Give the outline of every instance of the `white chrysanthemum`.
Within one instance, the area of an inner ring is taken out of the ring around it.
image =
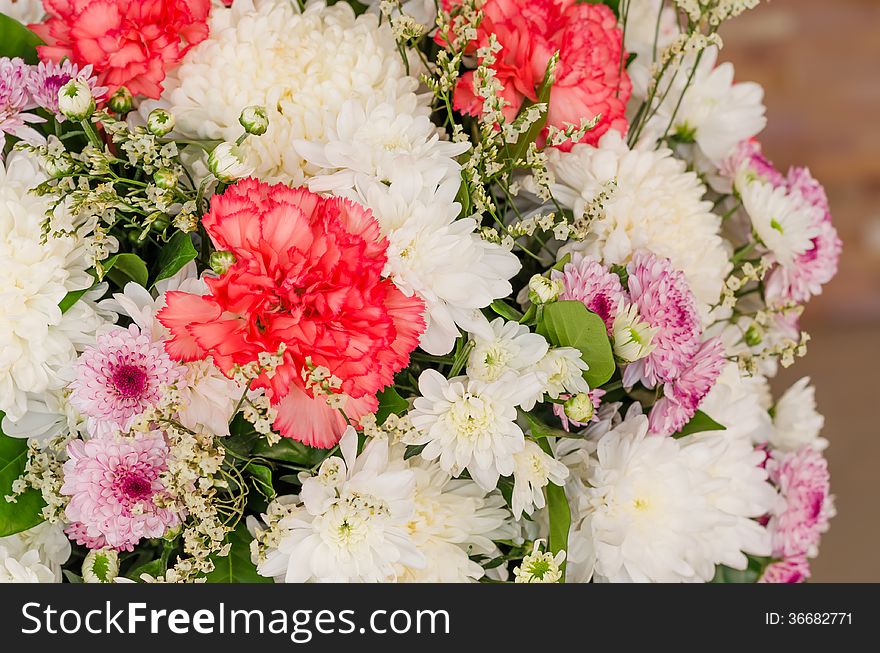
[[[646,129],[660,137],[672,121],[669,134],[678,137],[683,141],[696,143],[702,155],[717,167],[726,158],[731,155],[738,144],[760,133],[766,125],[765,108],[763,104],[763,89],[759,84],[752,82],[734,83],[734,66],[728,62],[716,66],[718,51],[714,46],[704,51],[690,85],[685,91],[694,62],[693,56],[689,55],[682,64],[682,70],[674,79],[671,88]],[[666,75],[664,85],[672,75]]]
[[[586,479],[589,484],[573,497],[574,509],[568,568],[571,580],[584,581],[591,579],[613,582],[677,582],[698,580],[698,570],[707,554],[700,536],[718,523],[718,514],[708,497],[717,484],[707,473],[692,468],[675,439],[647,435],[649,420],[634,409],[623,422],[599,439],[595,456],[590,458]]]
[[[229,423],[244,389],[239,384],[223,375],[210,360],[187,363],[183,366],[186,370],[183,382],[178,385],[181,399],[179,419],[184,428],[195,429],[200,426],[217,435],[229,435]],[[166,292],[179,291],[200,295],[208,293],[208,287],[198,276],[195,264],[189,263],[171,278],[160,281],[156,284],[156,297],[137,283],[127,283],[122,293],[115,293],[108,304],[126,315],[156,342],[166,339],[169,333],[155,316],[165,305]]]
[[[725,433],[732,437],[745,439],[754,444],[766,442],[772,431],[771,419],[768,410],[771,405],[772,399],[767,381],[762,375],[749,376],[741,372],[736,362],[729,362],[723,368],[713,387],[700,405],[700,409],[718,423],[726,427]]]
[[[299,155],[311,165],[321,169],[321,173],[309,180],[309,188],[316,192],[331,192],[337,195],[361,185],[368,179],[389,184],[403,174],[409,176],[440,171],[443,180],[460,178],[460,167],[454,158],[470,148],[469,142],[453,142],[441,139],[442,132],[433,124],[427,115],[413,115],[420,110],[415,96],[411,94],[409,106],[397,106],[384,103],[367,110],[360,101],[350,100],[342,104],[335,125],[329,125],[318,141],[295,140],[293,144]]]
[[[784,187],[775,188],[770,184],[758,179],[744,180],[738,179],[736,186],[752,225],[763,243],[784,268],[794,266],[798,255],[802,254],[813,247],[812,240],[818,233],[822,217],[821,209],[803,202],[787,193]]]
[[[497,245],[483,240],[476,232],[478,225],[472,218],[456,219],[461,206],[454,201],[461,180],[451,179],[441,183],[442,170],[427,171],[424,175],[404,168],[398,171],[401,178],[387,186],[378,182],[367,183],[354,194],[343,194],[371,209],[389,243],[387,253],[388,261],[384,271],[406,295],[416,294],[425,301],[427,327],[420,339],[420,346],[431,354],[443,355],[452,350],[462,328],[469,332],[488,332],[488,323],[479,310],[513,291],[509,280],[520,270],[520,263],[516,256]]]
[[[41,0],[0,0],[0,13],[4,14],[12,18],[25,25],[32,23],[39,22],[45,15],[45,11]]]
[[[539,391],[541,379],[535,374],[516,375],[510,373],[491,383],[476,380],[461,376],[448,380],[436,371],[428,369],[419,376],[419,390],[423,396],[416,398],[410,416],[416,431],[406,440],[407,444],[426,445],[421,454],[427,460],[439,459],[439,467],[456,477],[466,468],[477,484],[487,491],[496,488],[499,477],[512,475],[515,467],[514,455],[524,449],[524,434],[516,422],[516,407]]]
[[[323,2],[311,1],[301,13],[295,3],[278,0],[237,0],[229,9],[213,8],[209,21],[209,37],[189,51],[179,66],[168,74],[162,99],[176,118],[176,132],[189,137],[233,142],[243,133],[238,116],[245,106],[256,105],[267,107],[269,130],[262,136],[248,138],[242,146],[245,164],[253,167],[260,178],[301,184],[306,176],[318,171],[304,162],[292,144],[296,141],[326,142],[325,135],[335,129],[342,105],[352,99],[367,110],[387,102],[403,113],[429,114],[427,99],[415,102],[416,78],[407,74],[387,20],[380,26],[375,15],[356,16],[347,2],[327,7]]]
[[[558,399],[561,394],[576,394],[589,392],[590,388],[583,377],[583,373],[588,369],[588,365],[583,361],[580,351],[571,347],[555,347],[549,349],[542,359],[531,370],[538,374],[544,382],[543,391],[553,399]]]
[[[87,289],[95,282],[85,270],[91,266],[87,259],[87,245],[81,237],[68,236],[42,240],[41,223],[49,206],[49,199],[32,194],[28,191],[46,178],[35,161],[27,152],[12,152],[4,165],[0,162],[0,274],[0,408],[13,421],[22,418],[27,410],[28,394],[61,388],[63,384],[60,374],[76,357],[77,348],[89,343],[95,331],[105,321],[88,301],[78,301],[64,315],[58,305],[69,292]]]
[[[515,518],[519,520],[524,512],[530,516],[535,508],[540,509],[545,506],[544,488],[549,483],[562,486],[570,473],[565,465],[543,451],[541,447],[532,440],[527,439],[523,450],[514,455],[514,487],[512,493],[511,507]]]
[[[811,385],[809,377],[804,377],[787,389],[773,407],[773,428],[768,430],[769,441],[773,448],[788,452],[796,451],[807,445],[819,451],[824,450],[828,445],[828,440],[819,436],[824,425],[824,417],[816,410],[815,387]]]
[[[531,332],[528,327],[499,317],[490,323],[492,338],[482,337],[478,334],[471,337],[474,345],[468,357],[467,373],[470,378],[488,382],[495,381],[507,372],[523,373],[540,361],[548,353],[549,345],[543,336]]]
[[[415,474],[414,512],[407,528],[416,547],[426,560],[423,567],[415,568],[400,566],[397,579],[402,582],[469,582],[478,580],[486,573],[481,566],[470,559],[470,555],[482,555],[489,559],[501,554],[492,540],[512,539],[517,533],[502,495],[497,492],[488,493],[468,479],[453,479],[435,464],[416,456],[402,463]],[[397,444],[393,450],[400,461],[405,448]]]
[[[714,483],[703,490],[710,504],[717,512],[714,525],[700,533],[702,546],[694,549],[688,557],[699,579],[707,581],[713,577],[716,564],[723,564],[735,569],[744,570],[748,565],[746,553],[757,556],[769,556],[772,552],[770,532],[755,520],[769,513],[776,504],[778,494],[769,482],[767,473],[761,464],[765,459],[765,453],[756,450],[750,439],[725,431],[715,431],[688,436],[681,440],[683,454],[688,458],[691,468],[706,473]]]
[[[282,497],[271,504],[264,518],[268,525],[267,529],[251,522],[258,548],[257,565],[258,572],[279,582],[378,582],[396,580],[398,566],[417,568],[424,566],[425,560],[414,544],[407,527],[414,514],[415,473],[407,469],[389,468],[389,443],[383,439],[372,439],[357,457],[358,435],[350,426],[339,442],[342,458],[335,456],[326,459],[316,476],[301,475],[302,487],[299,497]]]
[[[0,538],[0,582],[61,582],[62,578],[61,566],[68,560],[71,552],[70,543],[60,525],[44,522],[28,530],[6,537]]]
[[[684,273],[693,292],[705,308],[717,302],[730,266],[724,244],[719,234],[720,218],[711,212],[711,203],[702,200],[705,190],[695,173],[686,171],[685,163],[673,157],[669,150],[628,149],[618,133],[612,129],[601,139],[598,148],[577,144],[570,153],[550,151],[550,167],[558,180],[553,189],[555,196],[577,216],[612,182],[616,183],[601,215],[591,223],[590,235],[584,240],[562,247],[560,254],[577,251],[593,257],[606,264],[625,264],[636,250],[645,249],[671,260],[673,266]]]

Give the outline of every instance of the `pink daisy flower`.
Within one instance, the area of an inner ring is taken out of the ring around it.
[[[811,575],[807,559],[803,556],[796,556],[787,559],[772,563],[766,567],[763,574],[758,582],[770,584],[789,584],[805,582]]]
[[[76,378],[71,385],[71,403],[88,418],[87,425],[90,433],[96,436],[112,434],[116,431],[126,432],[145,410],[157,404],[161,397],[163,387],[171,385],[183,378],[184,370],[170,358],[161,342],[154,342],[134,324],[125,329],[114,329],[99,336],[94,347],[87,348],[76,363]]]
[[[582,302],[588,309],[601,317],[610,335],[613,323],[621,305],[628,303],[628,297],[617,275],[609,271],[596,260],[576,253],[560,272],[555,270],[550,274],[553,280],[562,280],[566,289],[558,298],[562,300],[574,300]]]
[[[42,136],[26,123],[43,123],[44,119],[34,114],[26,113],[27,110],[33,108],[34,104],[27,90],[27,81],[30,75],[30,67],[20,58],[1,57],[0,62],[0,151],[3,148],[7,134],[21,139],[32,144],[36,144],[42,141]]]
[[[774,450],[766,464],[770,479],[780,490],[781,500],[772,513],[768,526],[772,535],[774,555],[787,558],[799,555],[817,556],[821,534],[827,530],[830,518],[834,513],[833,503],[830,493],[830,478],[826,460],[821,453],[810,447],[805,447],[796,452],[784,453]]]
[[[700,346],[701,326],[695,298],[687,283],[684,274],[674,269],[668,259],[660,258],[649,252],[637,251],[628,265],[628,284],[631,300],[637,306],[642,319],[657,330],[653,339],[654,349],[647,357],[627,366],[624,375],[624,384],[629,387],[639,380],[649,387],[660,382],[664,383],[676,379],[687,367]]]
[[[730,179],[734,179],[743,165],[747,166],[750,171],[760,178],[769,183],[774,187],[786,186],[786,179],[764,155],[759,140],[752,138],[740,142],[733,154],[724,161],[719,168],[720,174]]]
[[[87,65],[80,70],[77,65],[72,63],[68,58],[59,64],[53,61],[41,62],[32,68],[27,83],[27,88],[31,95],[34,103],[46,110],[56,115],[56,119],[60,122],[64,122],[65,118],[58,110],[58,91],[66,83],[72,79],[78,78],[89,85],[93,97],[99,101],[108,89],[97,85],[97,78],[92,74],[92,65]]]
[[[160,478],[161,473],[167,469],[167,447],[162,432],[152,432],[128,438],[116,437],[94,438],[88,441],[74,440],[68,444],[67,451],[69,458],[63,465],[64,481],[60,493],[71,498],[64,513],[72,523],[66,532],[79,543],[94,548],[107,546],[120,550],[131,550],[143,538],[161,537],[169,529],[181,523],[179,513],[160,506],[169,496]]]
[[[713,338],[703,343],[701,347],[689,364],[676,379],[664,385],[664,395],[653,407],[649,416],[650,432],[659,435],[671,435],[681,430],[695,414],[700,405],[715,383],[726,361],[723,343],[720,338]]]

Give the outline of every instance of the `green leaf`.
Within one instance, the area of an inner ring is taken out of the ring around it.
[[[726,427],[715,421],[704,412],[697,410],[695,414],[687,424],[678,432],[673,435],[674,438],[680,438],[691,434],[711,431],[726,430]]]
[[[251,455],[270,459],[293,463],[305,467],[312,467],[321,462],[328,455],[328,450],[311,447],[288,438],[282,438],[277,444],[271,445],[262,437],[252,450]]]
[[[0,432],[0,537],[8,536],[32,528],[43,521],[42,508],[46,505],[38,491],[31,488],[17,497],[14,503],[6,501],[5,497],[12,494],[12,485],[23,473],[26,465],[28,454],[27,440],[23,438],[12,438]],[[0,410],[0,421],[5,416]]]
[[[270,500],[274,499],[276,495],[272,481],[272,472],[270,468],[264,465],[253,463],[249,463],[246,467],[246,471],[250,473],[252,482],[256,490],[262,494],[266,498]]]
[[[62,313],[66,313],[89,289],[85,289],[68,292],[59,304],[59,307]]]
[[[570,507],[563,487],[550,483],[545,486],[545,494],[549,520],[549,528],[548,549],[553,555],[563,550],[568,552],[568,538],[571,522]],[[548,441],[543,438],[537,441],[540,447],[549,455],[553,455]],[[562,574],[560,582],[565,582],[565,561],[560,567]]]
[[[123,253],[112,256],[101,264],[105,275],[122,289],[129,281],[133,281],[146,288],[148,280],[148,271],[145,263],[138,255],[131,253]]]
[[[7,15],[0,13],[0,57],[20,57],[30,64],[35,64],[39,61],[36,46],[44,43],[39,37],[22,24]]]
[[[140,582],[140,576],[145,573],[155,577],[162,575],[166,572],[167,562],[159,558],[134,568],[124,575],[125,577],[135,581]]]
[[[69,583],[76,584],[82,584],[83,582],[82,577],[69,570],[62,570],[64,576]]]
[[[741,583],[749,584],[755,583],[760,579],[766,568],[773,560],[767,557],[760,557],[748,556],[748,565],[746,569],[742,570],[734,569],[724,565],[717,565],[714,578],[711,583],[722,583],[726,584]]]
[[[153,283],[172,277],[188,263],[197,257],[198,253],[189,234],[177,231],[160,251],[158,259],[158,273]]]
[[[378,393],[379,406],[376,412],[376,420],[379,425],[383,424],[389,415],[393,413],[399,415],[405,413],[409,408],[409,403],[395,390],[393,386],[390,386]]]
[[[615,372],[616,367],[611,346],[604,323],[600,317],[589,310],[579,301],[558,301],[544,306],[536,331],[544,336],[555,346],[573,347],[579,350],[584,361],[589,365],[589,369],[584,373],[584,377],[591,388],[596,388],[607,382]]]
[[[525,418],[529,425],[529,429],[532,437],[537,440],[542,438],[553,437],[571,437],[571,434],[561,429],[554,428],[547,425],[531,414],[520,410],[520,414]]]
[[[273,583],[272,579],[259,575],[250,557],[250,543],[252,539],[244,523],[239,523],[235,530],[227,535],[227,541],[232,543],[229,555],[225,557],[211,556],[215,569],[206,576],[207,582],[212,583]]]
[[[490,306],[490,307],[495,313],[509,321],[518,322],[522,319],[523,313],[512,307],[502,300],[494,300]]]

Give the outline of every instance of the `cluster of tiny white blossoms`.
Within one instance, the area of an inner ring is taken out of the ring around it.
[[[758,0],[649,0],[578,4],[521,0],[340,0],[236,0],[194,12],[165,12],[182,37],[146,72],[103,61],[27,64],[38,51],[0,59],[0,442],[18,473],[0,492],[0,581],[163,582],[620,582],[803,581],[834,511],[815,390],[805,377],[774,399],[769,380],[806,353],[809,337],[798,324],[806,305],[835,274],[841,249],[824,190],[805,167],[777,171],[757,140],[766,123],[763,90],[722,61],[719,26],[759,4]],[[68,29],[58,46],[84,57],[94,48],[78,48],[79,31]],[[133,36],[153,27],[150,16],[127,16]],[[46,20],[70,22],[60,4]]]

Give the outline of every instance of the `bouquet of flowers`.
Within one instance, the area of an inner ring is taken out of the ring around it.
[[[735,80],[731,63],[718,63],[720,24],[757,5],[759,0],[339,0],[143,0],[3,0],[0,19],[0,581],[139,582],[473,581],[553,582],[803,582],[834,511],[813,388],[805,377],[774,400],[767,379],[805,353],[808,336],[797,327],[803,307],[835,274],[841,247],[822,186],[803,167],[778,172],[755,139],[766,123],[760,86]]]

